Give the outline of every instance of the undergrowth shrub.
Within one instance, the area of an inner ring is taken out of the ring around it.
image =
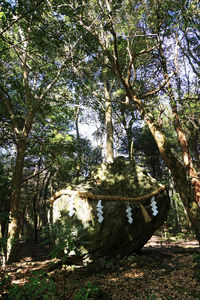
[[[50,254],[49,253],[50,258],[61,258],[63,263],[68,259],[69,255],[73,254],[80,255],[80,253],[76,245],[77,243],[77,239],[76,235],[78,229],[73,227],[71,224],[63,224],[60,222],[58,222],[51,226],[51,229],[49,233],[49,237],[44,240],[41,244],[46,244],[50,243],[53,245]]]
[[[43,300],[52,299],[50,300],[56,299],[54,295],[55,295],[56,291],[56,286],[54,282],[50,279],[48,277],[44,272],[37,272],[33,277],[29,278],[29,280],[22,286],[16,285],[18,284],[13,284],[11,288],[8,290],[8,294],[7,299],[25,300],[28,299],[39,300]]]
[[[76,293],[74,299],[75,300],[93,300],[97,298],[98,297],[102,297],[99,299],[103,299],[103,295],[102,293],[97,286],[90,282],[89,283],[88,281],[87,286],[84,287],[79,289]]]
[[[8,294],[5,292],[11,288],[11,277],[3,271],[2,273],[1,271],[0,278],[0,295],[2,295],[2,299],[4,297],[5,299],[4,294],[7,297],[6,295]]]

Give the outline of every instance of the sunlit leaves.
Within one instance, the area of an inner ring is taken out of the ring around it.
[[[54,144],[61,143],[61,142],[63,143],[72,141],[72,137],[69,135],[65,134],[65,135],[56,131],[55,129],[52,133],[52,138],[50,138],[50,141]]]
[[[1,21],[6,18],[5,13],[0,11],[0,21]]]

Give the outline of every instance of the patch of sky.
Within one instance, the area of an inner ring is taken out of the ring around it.
[[[13,9],[17,4],[19,2],[15,0],[4,0],[4,2],[10,4]]]

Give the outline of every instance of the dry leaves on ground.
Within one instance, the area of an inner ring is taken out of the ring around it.
[[[169,299],[186,300],[200,299],[200,263],[195,262],[195,255],[200,258],[200,251],[197,241],[191,241],[176,240],[172,241],[163,241],[159,238],[153,237],[143,249],[139,255],[133,255],[119,260],[105,261],[101,260],[94,264],[84,267],[66,266],[66,268],[56,269],[48,273],[49,280],[55,281],[56,287],[56,292],[52,299],[66,299],[70,300],[93,299],[127,300],[142,299],[152,300],[159,299]],[[49,264],[49,260],[46,261],[26,262],[17,263],[9,266],[6,272],[12,277],[12,283],[23,285],[37,270],[45,270]],[[87,296],[83,296],[88,294],[88,298],[83,298]],[[94,295],[91,299],[89,295]]]

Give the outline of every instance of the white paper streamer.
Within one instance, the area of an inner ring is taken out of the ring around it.
[[[156,216],[158,213],[157,207],[154,195],[151,199],[151,201],[150,205],[152,209],[152,212],[153,216]]]
[[[126,211],[128,220],[128,221],[131,225],[133,221],[132,214],[132,210],[129,204],[128,203]]]
[[[74,196],[71,196],[69,199],[69,203],[68,208],[69,212],[68,214],[71,218],[73,216],[75,212],[74,207]]]
[[[103,207],[100,199],[97,204],[97,208],[96,206],[98,213],[97,214],[98,218],[98,222],[101,223],[102,223],[103,219],[104,221],[103,212]]]

